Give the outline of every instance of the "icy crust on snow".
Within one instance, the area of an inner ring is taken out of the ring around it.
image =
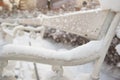
[[[84,58],[95,55],[99,56],[101,54],[98,54],[99,49],[100,51],[102,41],[92,41],[86,44],[75,48],[67,51],[62,52],[62,51],[53,50],[40,47],[36,47],[26,46],[11,44],[5,45],[3,48],[3,55],[9,55],[7,56],[12,55],[23,55],[27,56],[28,54],[28,56],[41,57],[48,59],[53,59],[68,60],[77,59]]]
[[[102,9],[110,9],[114,11],[118,11],[116,12],[120,11],[120,0],[99,0],[101,5]]]

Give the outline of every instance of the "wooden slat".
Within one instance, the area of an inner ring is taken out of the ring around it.
[[[80,35],[89,39],[98,39],[100,35],[102,30],[103,30],[103,27],[102,27],[109,13],[109,11],[96,11],[98,12],[92,11],[88,12],[88,11],[86,12],[77,12],[64,15],[51,17],[50,18],[46,18],[43,22],[44,27],[45,26],[49,26],[49,27],[58,29],[68,32]],[[108,25],[106,25],[104,29],[106,30],[108,27]]]

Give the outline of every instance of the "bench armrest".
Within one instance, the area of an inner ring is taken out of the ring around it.
[[[53,65],[55,64],[59,65],[68,66],[78,65],[89,62],[96,59],[100,57],[100,49],[102,46],[101,47],[102,40],[100,41],[93,41],[89,42],[86,44],[75,48],[67,51],[58,51],[44,48],[40,47],[39,48],[30,46],[23,46],[11,44],[5,45],[2,50],[2,54],[0,55],[0,59],[15,60],[22,60],[35,62],[49,64],[53,64]]]

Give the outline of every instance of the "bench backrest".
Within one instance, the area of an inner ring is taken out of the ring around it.
[[[37,25],[41,25],[61,30],[71,33],[77,34],[81,36],[91,40],[94,39],[99,39],[105,35],[110,24],[113,19],[115,14],[110,12],[111,11],[106,10],[108,11],[96,10],[89,10],[91,11],[87,11],[81,12],[81,11],[70,13],[63,14],[61,15],[51,16],[47,16],[43,17],[42,21],[42,23],[40,19],[23,19],[18,22],[22,24],[35,25],[35,26]]]
[[[53,17],[45,19],[43,22],[43,25],[46,26],[47,26],[58,29],[68,32],[72,33],[77,34],[86,38],[91,39],[97,39],[103,37],[103,34],[104,36],[107,30],[109,25],[108,23],[110,23],[112,21],[113,17],[112,15],[115,15],[108,12],[110,11],[96,11],[98,12],[92,11],[87,11],[85,12],[78,12],[62,15]],[[104,25],[106,26],[103,26]]]
[[[66,54],[61,52],[60,52],[61,54],[57,53],[60,51],[56,51],[42,48],[41,49],[39,47],[39,49],[31,47],[11,45],[10,47],[8,44],[6,48],[4,45],[3,53],[0,57],[1,60],[21,60],[28,61],[37,62],[41,63],[54,65],[53,67],[53,71],[56,72],[57,76],[55,76],[56,79],[62,77],[63,77],[63,70],[62,66],[70,66],[83,64],[96,60],[96,62],[92,73],[90,77],[91,80],[98,80],[99,78],[100,69],[104,60],[105,56],[107,52],[113,37],[115,33],[116,26],[118,25],[120,18],[120,13],[115,14],[117,13],[106,11],[98,11],[98,13],[94,11],[93,12],[89,11],[91,12],[77,12],[63,15],[48,17],[44,17],[41,19],[26,19],[18,20],[18,22],[22,24],[35,25],[43,25],[49,27],[58,29],[73,33],[78,34],[87,38],[92,39],[99,39],[101,35],[104,35],[105,37],[104,39],[100,40],[92,41],[82,46],[80,46],[76,48],[69,52],[70,51],[66,51]],[[35,29],[31,29],[35,31],[37,30]],[[107,34],[105,36],[104,34],[106,33],[107,31]],[[62,56],[67,56],[67,58],[65,57]],[[108,30],[108,26],[110,26],[109,28]],[[57,64],[57,68],[55,68],[56,66]],[[31,51],[29,50],[34,49]],[[0,20],[0,21],[4,21],[2,20]],[[26,28],[23,29],[26,30]],[[52,77],[51,77],[52,79],[54,78]],[[1,71],[3,68],[2,66],[2,68]],[[13,21],[15,21],[14,19]],[[31,30],[30,28],[29,30]],[[92,45],[92,49],[91,47]],[[40,51],[38,50],[40,49]],[[36,52],[37,50],[37,54]],[[76,52],[77,50],[77,54]],[[2,75],[1,73],[0,75]],[[73,53],[74,52],[76,53]],[[84,54],[86,55],[83,55]],[[68,57],[69,56],[71,57]],[[58,77],[59,76],[61,77]]]
[[[115,15],[114,13],[109,11],[109,10],[104,11],[102,10],[91,10],[87,11],[82,11],[82,12],[80,11],[71,13],[61,14],[63,15],[49,16],[45,16],[43,15],[42,17],[35,19],[37,18],[27,19],[18,19],[18,24],[19,22],[20,24],[29,25],[38,26],[42,25],[46,27],[53,28],[65,31],[70,33],[77,34],[88,39],[92,40],[101,39],[101,37],[105,36],[106,33],[110,24],[112,21]],[[13,22],[17,21],[16,19],[0,19],[0,22]]]

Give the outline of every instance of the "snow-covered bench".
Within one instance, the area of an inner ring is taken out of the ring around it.
[[[8,45],[3,44],[0,49],[0,56],[1,64],[9,60],[18,60],[35,62],[40,63],[49,64],[53,66],[52,69],[57,73],[56,80],[59,80],[61,76],[62,78],[63,76],[63,70],[62,66],[72,66],[79,65],[95,61],[94,69],[91,75],[90,80],[98,80],[99,78],[99,74],[102,63],[103,62],[109,47],[113,37],[115,33],[115,30],[119,22],[120,17],[120,13],[117,13],[109,10],[103,11],[105,10],[92,10],[88,11],[80,12],[69,13],[61,15],[53,16],[43,16],[39,18],[41,19],[20,19],[16,20],[12,19],[8,20],[0,20],[1,22],[5,21],[12,22],[16,21],[20,24],[35,25],[41,25],[47,27],[59,29],[68,32],[80,35],[87,38],[91,40],[91,41],[86,44],[83,45],[75,48],[68,51],[63,51],[65,52],[53,50],[40,47],[41,48],[37,48],[30,46],[25,46],[10,44],[6,44]],[[1,71],[4,66],[1,65]],[[20,29],[22,28],[17,28]]]

